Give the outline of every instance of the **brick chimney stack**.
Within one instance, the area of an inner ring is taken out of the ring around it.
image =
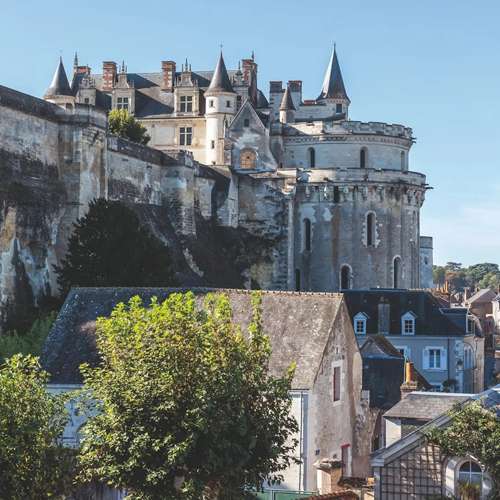
[[[103,90],[105,92],[111,92],[115,85],[117,73],[117,66],[116,62],[103,62],[103,81],[104,79]]]
[[[422,386],[419,381],[418,373],[415,371],[413,362],[405,362],[405,380],[401,386],[401,399],[405,398],[409,393],[422,390]]]
[[[176,67],[176,63],[173,61],[162,61],[162,85],[161,89],[165,91],[173,91],[175,82]]]

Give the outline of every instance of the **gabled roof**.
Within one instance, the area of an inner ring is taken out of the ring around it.
[[[44,96],[45,100],[56,96],[71,96],[72,94],[71,90],[62,61],[62,57],[61,56],[58,65],[51,84]]]
[[[71,290],[44,345],[40,359],[42,367],[51,374],[51,381],[55,383],[80,383],[82,379],[79,368],[83,362],[95,367],[100,361],[95,345],[96,318],[109,316],[119,302],[127,303],[131,297],[138,295],[147,306],[154,295],[161,302],[173,293],[193,291],[201,307],[207,294],[227,293],[233,310],[235,323],[240,325],[244,333],[251,322],[251,292],[245,290],[196,288],[192,289],[160,288],[76,288]],[[344,331],[337,333],[333,326],[343,301],[342,294],[322,293],[264,292],[262,294],[262,321],[264,332],[270,336],[272,347],[272,354],[270,362],[270,374],[282,376],[291,362],[297,362],[292,389],[309,389],[313,384],[327,345],[331,337],[337,334],[343,335]]]
[[[289,86],[289,84],[287,84],[285,92],[283,96],[282,102],[279,109],[281,111],[290,111],[288,110],[294,111],[296,110],[293,102]]]
[[[380,355],[389,357],[394,358],[402,358],[404,357],[383,334],[376,334],[367,339],[361,348],[361,352],[362,356],[376,355]]]
[[[472,395],[464,394],[443,393],[429,392],[411,392],[393,407],[384,414],[384,418],[416,419],[429,421],[434,419],[445,412],[449,410],[454,402],[462,402],[470,398]]]
[[[369,317],[366,324],[366,332],[370,334],[379,333],[378,322],[379,303],[389,304],[390,309],[389,335],[402,334],[402,317],[410,311],[415,315],[415,335],[458,336],[466,336],[466,324],[465,319],[461,328],[445,314],[441,310],[441,303],[428,291],[417,290],[371,289],[373,290],[344,290],[344,294],[351,321],[360,312],[366,313]]]
[[[485,288],[486,289],[482,289],[475,294],[470,297],[466,302],[467,304],[480,303],[488,303],[492,301],[496,298],[497,294],[493,291],[491,289]]]
[[[221,51],[217,65],[209,86],[206,92],[233,92],[233,90],[226,68],[223,57]]]
[[[337,55],[335,43],[334,46],[321,92],[316,101],[319,101],[329,99],[348,99],[343,80]]]

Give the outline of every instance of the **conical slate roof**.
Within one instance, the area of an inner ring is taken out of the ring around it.
[[[283,99],[279,109],[281,111],[287,111],[291,110],[295,111],[296,110],[293,102],[289,87],[288,83],[283,97]]]
[[[331,57],[321,92],[316,101],[327,99],[348,99],[345,88],[336,52],[335,44],[334,46]]]
[[[209,87],[207,91],[210,92],[233,92],[232,86],[227,72],[223,57],[221,51],[220,56]]]
[[[62,57],[61,56],[54,76],[51,85],[47,91],[44,96],[45,99],[56,96],[71,96],[71,90],[64,68],[62,61]]]

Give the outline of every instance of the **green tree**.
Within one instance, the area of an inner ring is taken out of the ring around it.
[[[57,316],[57,312],[53,311],[39,316],[34,322],[29,331],[24,335],[19,335],[17,331],[0,336],[0,366],[4,359],[9,358],[16,354],[39,356],[46,338]]]
[[[292,365],[282,379],[267,374],[271,349],[269,338],[263,334],[260,317],[260,294],[255,293],[252,300],[253,320],[246,337],[234,323],[228,296],[207,296],[204,309],[198,310],[194,294],[174,294],[161,305],[154,299],[148,308],[143,307],[138,297],[131,299],[129,305],[119,304],[109,318],[99,318],[97,332],[97,346],[103,360],[102,365],[94,369],[83,367],[85,386],[95,402],[86,406],[88,422],[84,429],[81,453],[82,479],[89,480],[96,476],[109,485],[127,489],[130,499],[153,500],[160,499],[243,498],[243,487],[261,488],[267,476],[273,484],[280,481],[280,474],[293,460],[291,454],[297,443],[291,436],[297,431],[297,421],[290,415],[291,401],[289,394],[293,373]]]
[[[492,272],[496,274],[500,274],[499,268],[497,264],[491,263],[480,263],[469,267],[465,274],[465,279],[467,286],[472,286],[476,287],[479,283],[488,273]]]
[[[436,284],[444,284],[445,280],[445,267],[441,266],[434,265],[433,268],[433,282]]]
[[[62,435],[68,419],[64,397],[49,395],[45,385],[48,380],[48,374],[40,369],[37,359],[30,356],[17,355],[8,360],[0,372],[0,499],[5,500],[38,500],[64,498],[69,489],[75,474],[75,450],[62,446]]]
[[[171,249],[141,226],[137,215],[129,208],[120,202],[95,199],[90,203],[88,212],[74,224],[74,231],[68,242],[68,252],[60,267],[55,267],[59,284],[64,291],[74,285],[83,286],[167,286],[178,285],[172,267]]]
[[[434,427],[422,431],[424,439],[427,443],[438,445],[443,453],[448,456],[457,456],[461,457],[472,456],[481,464],[490,475],[494,486],[490,498],[497,500],[500,496],[500,419],[496,412],[499,407],[485,408],[484,398],[462,406],[458,403],[454,403],[449,413],[453,420],[451,425],[445,429]]]
[[[146,127],[142,124],[132,115],[125,108],[120,110],[114,110],[110,111],[108,120],[110,133],[126,139],[146,145],[150,142],[150,137],[147,133]]]
[[[482,289],[487,288],[496,291],[500,285],[500,272],[490,271],[480,280],[477,286]]]
[[[449,261],[451,262],[447,262],[445,268],[448,269],[452,271],[458,271],[462,269],[462,264],[460,263]]]

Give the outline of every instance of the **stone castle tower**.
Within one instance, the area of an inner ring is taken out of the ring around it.
[[[175,61],[163,61],[159,73],[129,73],[125,63],[103,62],[103,74],[94,74],[88,66],[79,66],[75,56],[72,78],[68,79],[61,59],[44,101],[0,87],[0,119],[11,126],[0,128],[0,151],[5,178],[29,191],[35,184],[39,195],[57,185],[58,205],[45,204],[50,213],[37,212],[46,227],[44,233],[24,226],[32,221],[22,199],[7,198],[18,191],[8,188],[2,202],[7,214],[0,226],[0,243],[3,249],[1,303],[13,302],[21,288],[28,302],[56,291],[52,266],[62,259],[72,220],[85,213],[88,201],[97,196],[129,202],[144,218],[149,209],[164,210],[162,217],[147,216],[147,225],[172,246],[178,245],[178,268],[191,275],[186,284],[325,292],[356,288],[415,288],[432,284],[432,239],[420,236],[420,211],[428,186],[424,175],[410,170],[409,154],[414,141],[411,129],[402,125],[355,121],[349,117],[350,102],[340,68],[338,53],[334,46],[318,98],[303,100],[301,80],[271,81],[268,98],[258,87],[258,69],[254,56],[240,61],[237,70],[227,70],[222,52],[214,71],[194,71],[186,61],[178,72]],[[112,109],[129,109],[147,128],[152,139],[148,148],[108,135],[106,112]],[[51,230],[51,219],[62,221]],[[162,222],[166,217],[175,234]],[[29,165],[40,165],[35,173]],[[44,179],[49,171],[53,180]]]

